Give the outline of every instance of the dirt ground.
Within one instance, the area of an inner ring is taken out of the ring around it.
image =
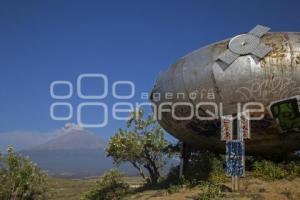
[[[269,182],[264,181],[254,178],[243,178],[241,181],[240,192],[229,192],[231,191],[224,192],[224,197],[220,198],[223,199],[250,200],[300,200],[300,177],[293,180],[280,180]],[[165,190],[153,190],[145,191],[141,193],[130,196],[128,199],[149,200],[183,200],[194,199],[201,190],[198,188],[194,188],[192,189],[182,189],[176,193],[170,194]],[[231,187],[230,182],[224,184],[224,186]]]
[[[220,199],[247,200],[300,200],[300,178],[296,178],[292,180],[280,180],[269,182],[254,178],[250,177],[246,177],[241,179],[240,191],[233,193],[229,191],[223,191],[224,197],[216,199]],[[56,200],[79,200],[85,192],[89,190],[94,186],[96,181],[95,179],[83,180],[78,180],[56,179],[52,178],[50,182],[51,192],[51,199]],[[136,200],[189,200],[194,199],[201,190],[196,187],[191,189],[182,189],[178,192],[170,194],[165,190],[149,190],[131,195],[127,197],[127,200],[135,199]],[[141,182],[141,179],[137,177],[132,177],[130,178],[126,178],[126,182],[130,184],[134,188],[139,186]],[[231,188],[230,178],[227,183],[222,184],[224,188]]]

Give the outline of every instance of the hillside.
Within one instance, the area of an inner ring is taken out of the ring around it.
[[[25,156],[29,156],[31,160],[37,163],[42,169],[47,171],[49,175],[53,176],[73,178],[79,178],[97,176],[110,169],[115,167],[111,158],[107,158],[105,150],[106,141],[99,138],[94,134],[76,125],[71,124],[67,124],[60,135],[50,140],[45,143],[32,148],[20,151],[21,154]],[[136,175],[135,170],[127,164],[120,166],[120,170],[124,171],[130,175]]]

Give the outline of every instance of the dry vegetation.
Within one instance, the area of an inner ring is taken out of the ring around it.
[[[256,178],[248,178],[250,177],[241,179],[241,185],[240,192],[233,193],[229,191],[230,184],[229,180],[221,186],[222,190],[222,197],[218,197],[215,199],[227,199],[250,200],[292,200],[296,200],[300,199],[300,177],[293,180],[280,180],[269,182],[264,181]],[[178,192],[171,194],[166,190],[150,190],[128,197],[128,199],[151,200],[176,200],[191,199],[195,199],[202,190],[201,186],[190,189],[188,188],[181,188]]]
[[[300,178],[296,178],[291,180],[286,179],[273,181],[266,181],[248,176],[241,179],[241,188],[240,192],[233,193],[229,191],[230,183],[230,179],[225,183],[221,184],[222,192],[223,196],[218,199],[258,200],[264,200],[296,200],[300,199]],[[83,193],[87,192],[89,190],[95,185],[96,179],[86,180],[70,180],[53,178],[50,179],[51,195],[51,199],[56,200],[79,200]],[[190,188],[185,187],[174,193],[170,194],[167,189],[146,190],[129,196],[125,199],[148,200],[175,200],[192,199],[196,197],[202,190],[201,186]],[[130,184],[132,187],[136,187],[142,183],[142,180],[138,177],[126,178],[126,182]]]
[[[50,194],[50,200],[80,200],[83,195],[96,185],[96,181],[99,179],[70,179],[54,178],[50,178],[49,180]],[[135,188],[140,186],[143,182],[143,180],[139,177],[126,177],[125,180],[131,187]]]

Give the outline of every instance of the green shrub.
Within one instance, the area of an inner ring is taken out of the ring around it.
[[[224,162],[221,160],[215,157],[214,156],[211,160],[211,171],[210,171],[208,180],[212,182],[217,183],[225,182],[227,180],[227,176],[226,178],[225,173],[223,165]]]
[[[17,155],[12,147],[10,146],[7,151],[7,155],[3,156],[3,158],[0,154],[0,199],[3,200],[17,199],[24,200],[38,200],[47,198],[47,175],[43,172],[34,164],[27,158]]]
[[[196,198],[196,200],[206,200],[217,199],[221,199],[224,195],[222,193],[221,187],[217,184],[216,184],[209,182],[201,182],[201,184],[199,186],[201,190],[201,191]]]
[[[272,180],[281,179],[286,177],[289,175],[287,170],[280,164],[276,164],[270,161],[262,160],[263,161],[258,161],[254,162],[253,167],[254,176],[267,180]]]
[[[211,153],[207,152],[194,153],[191,159],[192,160],[189,164],[186,170],[183,178],[179,178],[179,166],[171,168],[165,181],[165,184],[174,185],[188,185],[189,187],[193,187],[198,185],[202,183],[203,181],[207,181],[215,183],[219,183],[227,181],[223,167],[223,162],[222,158],[218,157]]]
[[[182,185],[170,185],[170,186],[167,190],[169,194],[171,194],[179,192],[182,187]]]
[[[94,188],[85,195],[83,199],[90,200],[119,200],[121,199],[128,193],[129,189],[129,185],[124,182],[123,177],[124,175],[119,172],[115,170],[111,170],[103,175],[97,183],[96,187]]]
[[[187,169],[185,174],[185,178],[189,181],[192,186],[202,182],[203,180],[218,183],[226,181],[226,178],[225,173],[223,167],[223,162],[222,158],[217,157],[213,154],[212,153],[204,152],[205,153],[200,153],[193,155],[193,159],[192,157],[193,162],[191,162]]]
[[[299,163],[292,161],[288,163],[284,166],[290,177],[294,178],[295,177],[299,177],[300,175],[300,167]]]

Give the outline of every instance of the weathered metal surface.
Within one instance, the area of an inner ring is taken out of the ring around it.
[[[269,31],[270,29],[271,28],[260,25],[258,25],[252,29],[249,33],[258,36],[256,37],[261,37]]]
[[[255,53],[258,57],[251,55],[241,55],[228,66],[223,68],[216,62],[221,54],[228,50],[229,40],[225,40],[197,50],[183,57],[176,63],[159,77],[153,90],[152,93],[160,93],[161,99],[153,102],[159,105],[163,102],[190,102],[194,104],[205,101],[208,102],[223,103],[224,114],[233,114],[237,113],[237,107],[236,103],[240,102],[245,103],[250,101],[261,102],[267,107],[272,101],[276,101],[300,94],[300,33],[266,33],[266,30],[256,30],[255,33],[261,36],[260,43],[273,49],[267,55],[265,50]],[[171,113],[162,113],[163,118],[159,121],[163,128],[179,139],[194,145],[204,148],[224,152],[224,146],[220,139],[220,120],[204,121],[195,118],[191,120],[176,120],[172,118]],[[265,116],[263,120],[251,122],[252,140],[246,142],[247,148],[247,153],[256,154],[290,151],[296,149],[300,149],[300,133],[293,131],[286,134],[281,134],[277,126],[276,120],[272,118],[266,110]],[[199,109],[203,115],[212,110],[211,106],[201,106]],[[186,109],[184,107],[176,114],[184,116]],[[173,98],[166,98],[166,93],[173,93]],[[184,94],[184,98],[176,98],[178,93]]]
[[[244,55],[252,53],[258,46],[260,44],[260,40],[258,37],[251,34],[241,34],[243,35],[239,35],[230,40],[228,48],[233,52],[240,55]]]
[[[267,31],[271,28],[265,26],[257,25],[256,27],[252,29],[249,33],[245,34],[242,34],[234,37],[229,41],[228,48],[225,52],[221,53],[218,58],[216,63],[221,69],[226,70],[239,56],[244,55],[252,55],[256,56],[260,59],[265,57],[272,49],[272,48],[264,44],[260,41],[260,38],[267,33]]]

